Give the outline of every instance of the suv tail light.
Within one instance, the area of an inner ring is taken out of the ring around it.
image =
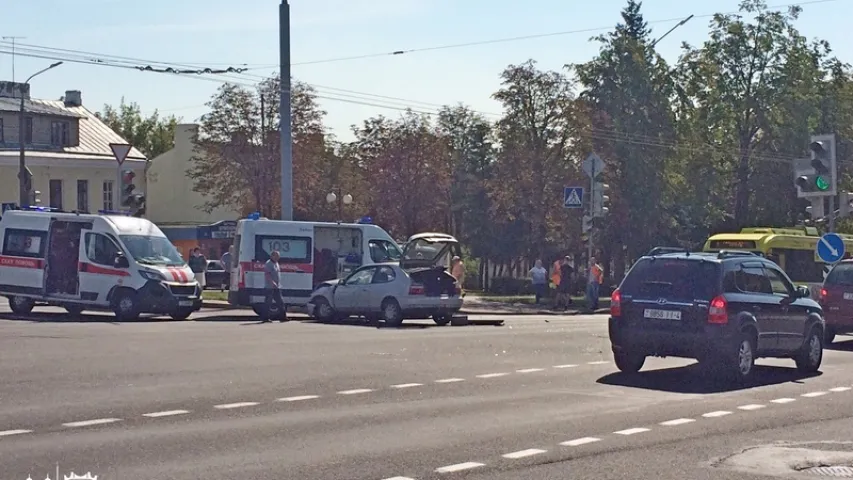
[[[618,288],[612,293],[611,298],[610,315],[613,317],[617,317],[621,316],[621,294]]]
[[[828,296],[828,291],[824,288],[822,288],[820,292],[820,299],[818,300],[822,301],[826,300]]]
[[[411,285],[409,291],[409,295],[422,295],[425,293],[425,289],[423,285]]]
[[[710,303],[708,318],[708,323],[713,324],[728,324],[727,302],[724,296],[721,295],[714,298]]]

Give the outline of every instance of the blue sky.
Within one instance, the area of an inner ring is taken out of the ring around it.
[[[588,39],[599,32],[589,31],[534,39],[337,62],[303,64],[320,60],[555,32],[613,28],[627,0],[599,0],[595,2],[565,0],[291,0],[293,76],[319,86],[320,94],[339,100],[321,99],[322,108],[328,112],[326,124],[343,139],[350,139],[349,126],[377,113],[396,117],[398,110],[348,103],[342,100],[434,111],[437,104],[463,102],[484,113],[500,113],[500,106],[489,97],[499,86],[499,72],[509,64],[536,58],[541,68],[558,69],[567,63],[583,62],[593,57],[599,48]],[[149,60],[198,65],[248,65],[254,69],[238,81],[251,83],[275,70],[278,59],[278,0],[149,0],[145,3],[126,0],[31,0],[5,4],[0,19],[0,36],[26,36],[17,42]],[[106,103],[117,104],[122,97],[140,104],[147,113],[156,109],[192,122],[205,112],[204,105],[221,82],[115,68],[67,63],[33,80],[33,97],[57,98],[70,89],[82,90],[84,104],[97,111]],[[659,43],[659,49],[670,61],[678,57],[681,41],[699,45],[707,36],[709,19],[701,15],[737,10],[738,0],[697,1],[645,0],[642,12],[658,36],[690,14],[698,16]],[[838,56],[853,64],[853,45],[843,41],[853,10],[853,0],[837,0],[816,4],[802,3],[804,10],[798,25],[804,35],[829,40]],[[18,57],[15,62],[18,81],[49,64],[51,60]],[[0,79],[12,78],[12,58],[0,53]],[[768,1],[771,6],[793,3],[789,0]],[[363,94],[397,97],[405,100],[370,97]],[[354,90],[360,95],[331,89]]]

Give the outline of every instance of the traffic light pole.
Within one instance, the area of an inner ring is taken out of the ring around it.
[[[829,200],[828,227],[828,231],[831,233],[835,231],[835,223],[836,219],[835,208],[835,196],[831,196],[827,199]]]
[[[118,163],[117,168],[117,173],[115,186],[113,190],[113,199],[112,206],[111,210],[121,210],[122,206],[121,204],[122,194],[122,165]]]
[[[589,209],[589,213],[591,221],[591,227],[588,237],[587,265],[591,261],[593,254],[593,248],[595,229],[595,210],[594,208],[595,196],[594,192],[596,180],[595,162],[592,162],[590,180]]]

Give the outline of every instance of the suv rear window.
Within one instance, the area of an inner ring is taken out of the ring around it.
[[[720,264],[712,262],[683,259],[670,259],[662,258],[650,259],[646,258],[637,262],[631,270],[619,288],[623,294],[641,297],[661,297],[690,300],[695,299],[711,299],[718,293],[720,280]]]
[[[841,263],[831,270],[825,281],[825,283],[830,285],[853,286],[853,263]]]

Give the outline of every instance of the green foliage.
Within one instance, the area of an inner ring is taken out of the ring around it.
[[[123,97],[117,108],[106,104],[101,112],[96,113],[97,117],[129,143],[145,154],[148,160],[152,160],[163,153],[173,148],[175,130],[179,120],[173,116],[161,117],[157,111],[146,117],[142,115],[139,105],[135,103],[126,103]]]

